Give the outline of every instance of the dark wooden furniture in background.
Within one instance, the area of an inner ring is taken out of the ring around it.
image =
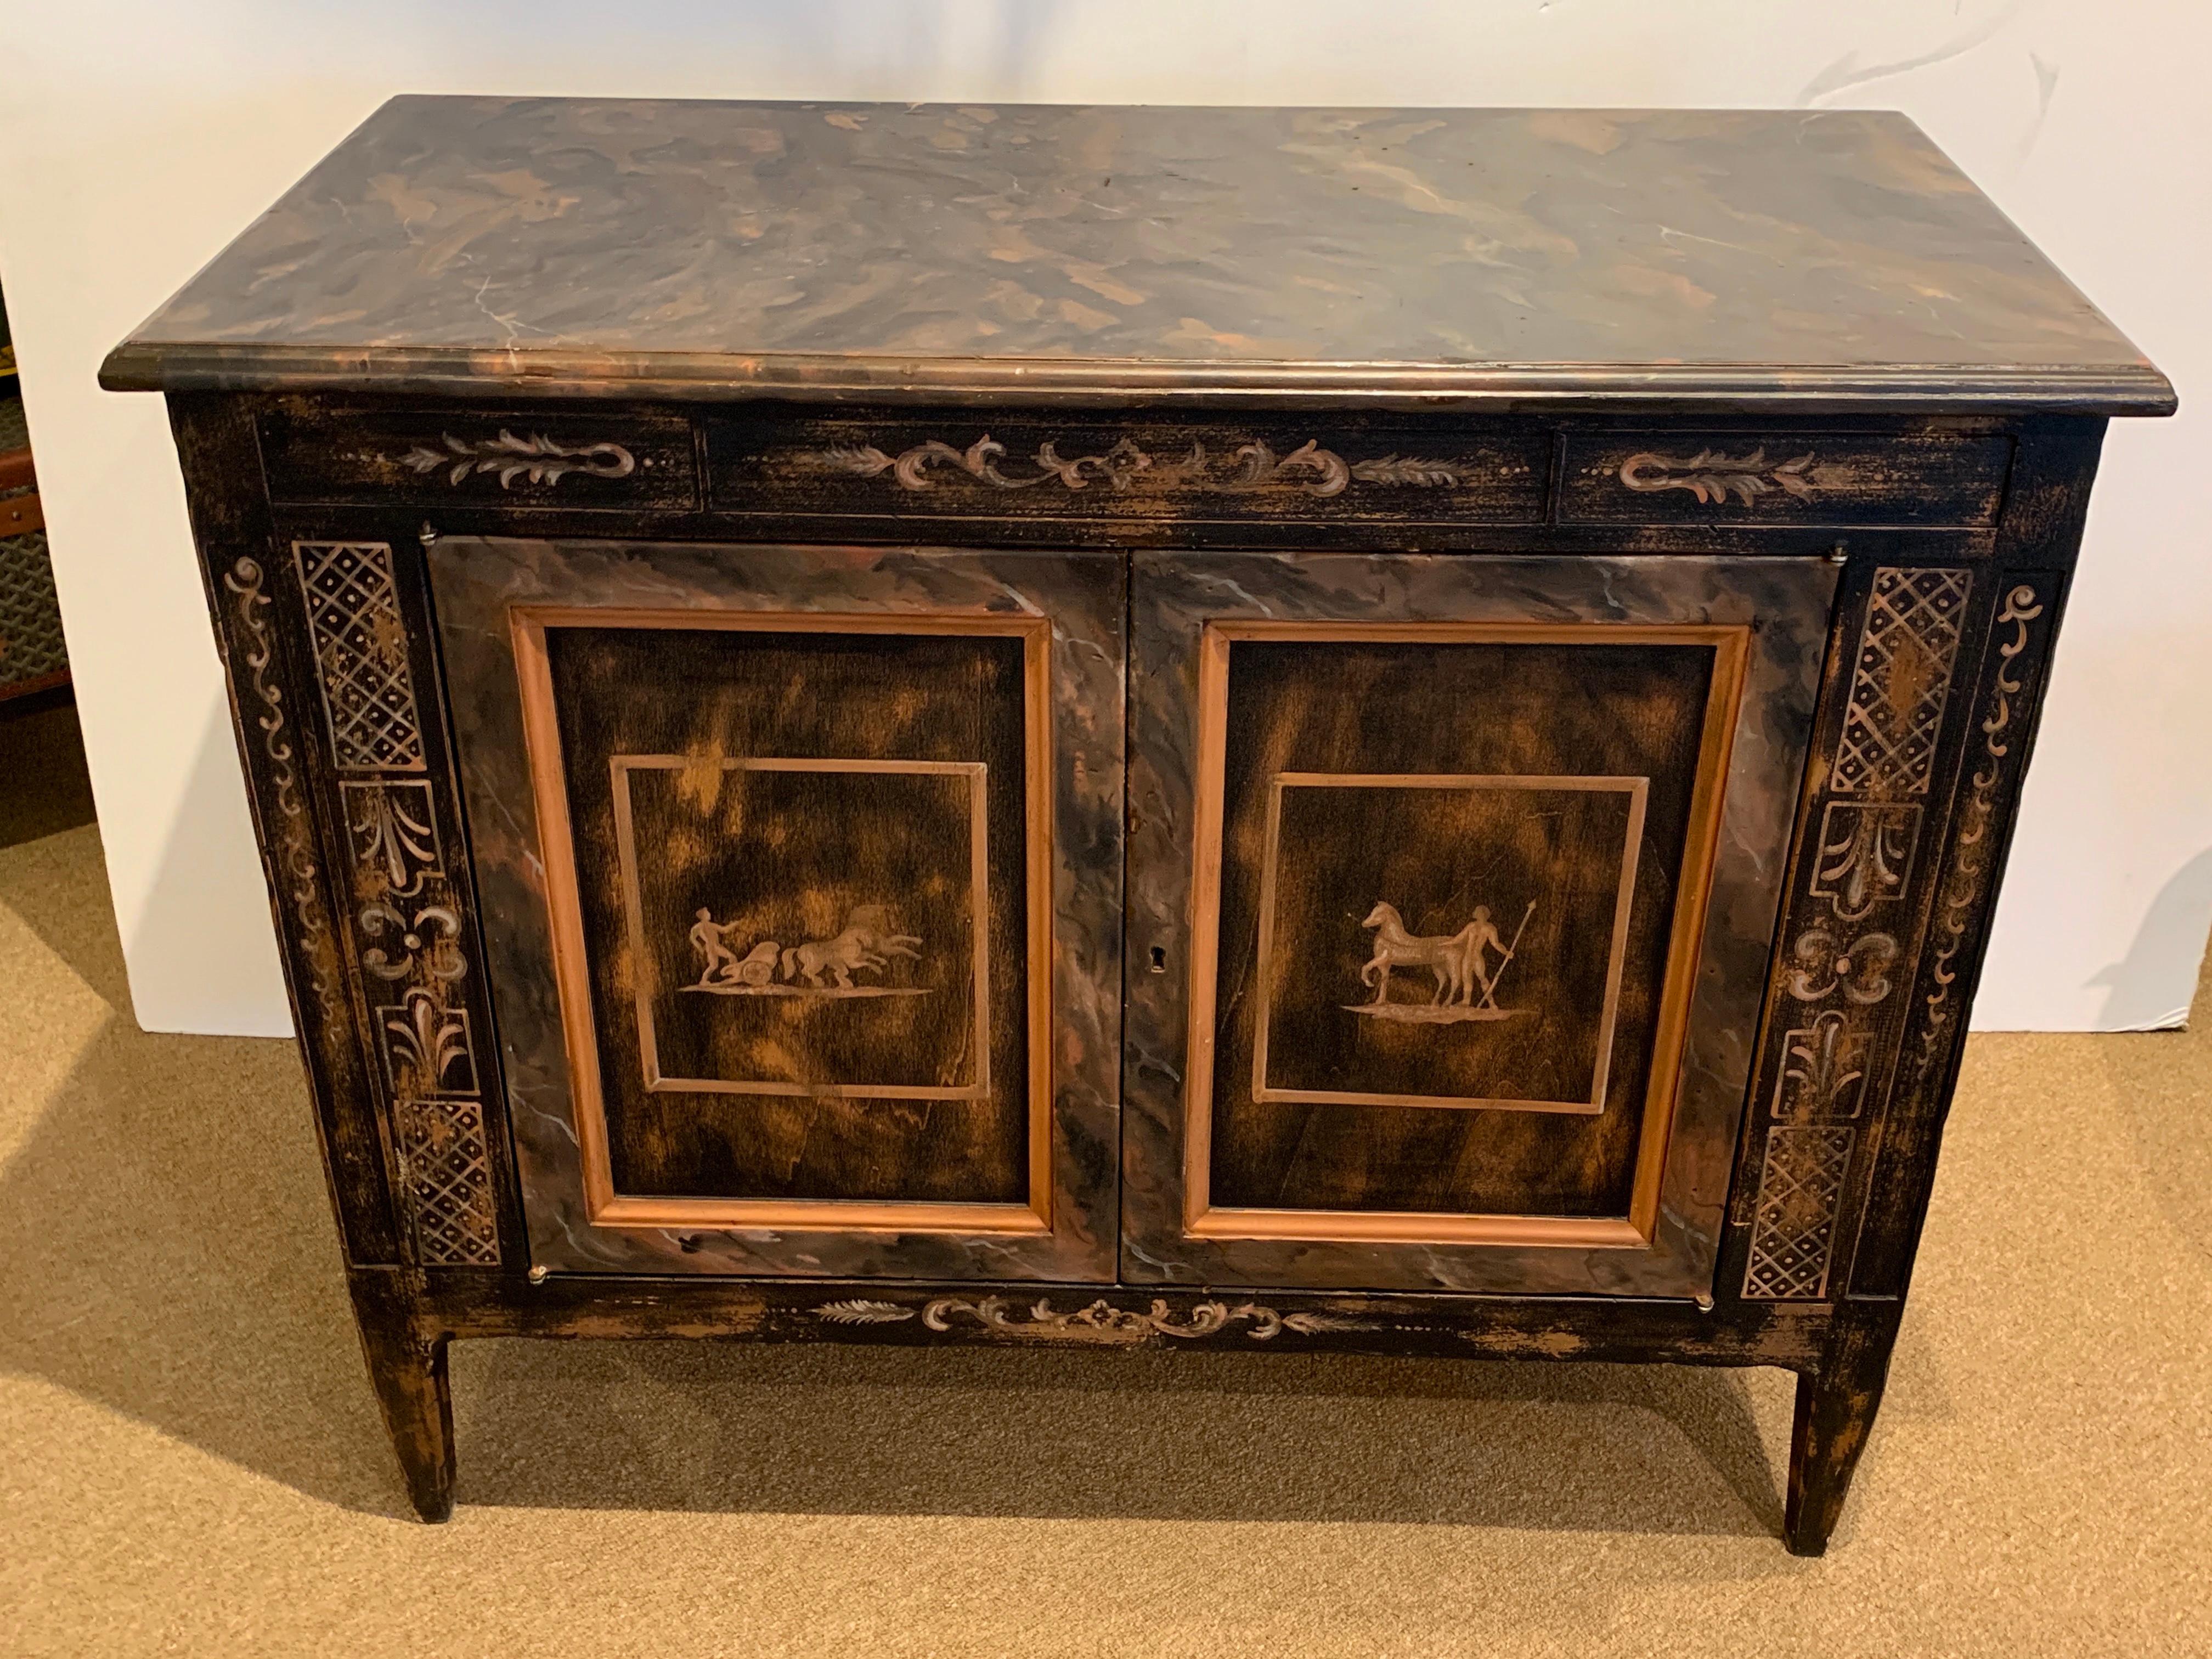
[[[639,1334],[933,1344],[1164,1345],[1780,1365],[1800,1377],[1786,1533],[1795,1551],[1823,1548],[1881,1391],[2106,417],[2170,410],[2171,387],[1905,120],[1891,115],[934,108],[407,98],[387,106],[109,359],[106,384],[168,393],[369,1364],[420,1512],[447,1514],[453,1467],[443,1357],[453,1336]]]
[[[68,686],[70,677],[44,519],[21,399],[11,371],[0,384],[0,708],[13,701]]]
[[[5,307],[0,307],[0,847],[13,846],[94,822],[93,804],[78,724],[55,577]]]

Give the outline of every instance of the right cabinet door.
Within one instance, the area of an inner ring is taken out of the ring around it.
[[[1124,1072],[1123,1278],[1133,1281],[1708,1297],[1838,574],[1824,558],[1140,554],[1133,575],[1127,1024]]]

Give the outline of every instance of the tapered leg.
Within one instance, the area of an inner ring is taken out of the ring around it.
[[[1824,1554],[1881,1399],[1902,1303],[1887,1301],[1876,1304],[1844,1304],[1839,1308],[1816,1371],[1799,1376],[1784,1537],[1790,1553],[1802,1557]]]
[[[370,1376],[415,1509],[424,1522],[446,1522],[452,1511],[455,1459],[447,1366],[447,1338],[423,1335],[406,1305],[389,1289],[390,1275],[356,1273],[352,1281],[356,1316]]]

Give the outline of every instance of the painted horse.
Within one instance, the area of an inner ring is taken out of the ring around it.
[[[782,972],[787,981],[803,977],[809,985],[821,988],[825,970],[831,975],[836,989],[853,990],[852,973],[863,970],[880,972],[893,956],[918,960],[921,938],[890,933],[887,907],[861,904],[850,909],[844,929],[831,939],[809,942],[783,951]]]
[[[1423,968],[1433,975],[1437,983],[1430,1003],[1471,1004],[1474,982],[1481,976],[1480,951],[1496,937],[1484,909],[1459,933],[1447,936],[1419,936],[1409,933],[1395,906],[1378,902],[1361,926],[1377,930],[1373,955],[1361,970],[1362,983],[1376,988],[1375,1004],[1387,1001],[1390,973],[1396,968]]]

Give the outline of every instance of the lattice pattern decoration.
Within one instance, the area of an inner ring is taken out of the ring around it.
[[[1960,623],[1972,584],[1972,574],[1963,569],[1881,568],[1876,574],[1860,641],[1844,726],[1831,781],[1837,793],[1910,796],[1927,793],[1960,638]]]
[[[457,945],[463,925],[455,895],[427,888],[446,876],[432,786],[427,775],[427,754],[392,546],[374,542],[295,542],[293,547],[335,763],[341,771],[378,775],[344,781],[339,791],[353,852],[361,967],[383,981],[411,981],[395,1003],[372,1007],[373,1034],[391,1101],[391,1123],[403,1200],[418,1264],[429,1267],[495,1267],[501,1257],[489,1144],[465,1008],[450,1002],[451,984],[467,970]]]
[[[493,1206],[489,1154],[482,1107],[476,1099],[402,1098],[395,1105],[395,1129],[416,1235],[417,1261],[427,1266],[496,1267],[500,1260],[498,1232]]]
[[[0,539],[0,691],[45,679],[68,667],[68,662],[53,574],[44,532]]]
[[[399,611],[390,545],[380,543],[295,543],[295,552],[317,655],[319,678],[328,717],[334,757],[340,769],[421,771],[425,766],[422,727],[412,680],[404,624]]]
[[[1769,1128],[1760,1179],[1759,1199],[1742,1294],[1746,1300],[1816,1300],[1824,1297],[1834,1247],[1839,1201],[1856,1133],[1852,1126],[1784,1125]]]

